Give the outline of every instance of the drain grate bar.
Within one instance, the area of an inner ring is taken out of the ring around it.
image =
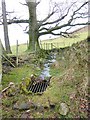
[[[37,92],[44,92],[49,85],[50,83],[50,77],[48,81],[45,80],[43,80],[39,82],[36,82],[36,83],[32,82],[30,83],[30,85],[28,86],[28,88],[27,87],[28,91],[30,90],[31,91],[35,93],[37,93]],[[33,83],[34,83],[34,84]]]

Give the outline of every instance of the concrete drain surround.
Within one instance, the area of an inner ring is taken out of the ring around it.
[[[44,92],[46,89],[50,84],[50,80],[47,81],[45,80],[42,81],[33,83],[30,83],[30,84],[27,89],[29,90],[27,91],[32,91],[33,93]]]

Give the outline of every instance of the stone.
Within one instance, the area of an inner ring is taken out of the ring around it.
[[[30,109],[30,107],[28,103],[22,102],[19,106],[19,110],[26,110]]]
[[[16,102],[13,106],[14,111],[15,110],[20,108],[19,107],[17,103]]]
[[[10,87],[11,86],[15,87],[15,84],[12,82],[10,82],[8,86]]]
[[[29,110],[30,109],[30,105],[27,103],[23,102],[19,104],[18,103],[14,104],[13,109],[16,110],[14,109],[23,110]]]
[[[41,113],[44,111],[44,107],[41,105],[37,105],[37,110],[40,114]]]
[[[27,113],[23,113],[21,116],[22,120],[23,119],[29,118],[29,115]]]
[[[62,115],[67,115],[67,114],[69,111],[69,109],[66,103],[61,103],[60,106],[59,113]]]

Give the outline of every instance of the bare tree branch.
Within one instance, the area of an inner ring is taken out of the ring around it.
[[[67,26],[71,26],[69,27],[73,26],[84,25],[90,25],[90,23],[86,22],[88,23],[79,23],[73,24],[67,25],[69,24],[63,24],[65,25],[55,27],[50,29],[44,28],[41,29],[44,30],[48,30],[40,33],[39,32],[39,36],[47,34],[57,35],[61,35],[61,33],[65,33],[64,34],[68,32],[61,32],[57,34],[58,33],[53,33],[53,31],[61,29]]]
[[[45,27],[40,29],[40,31],[44,30],[48,30],[39,34],[41,35],[46,34],[52,34],[52,31],[58,30],[67,26],[71,26],[82,25],[88,25],[90,23],[86,22],[88,23],[83,23],[71,24],[73,20],[77,19],[78,18],[85,18],[89,16],[82,17],[84,16],[78,16],[74,18],[75,14],[76,16],[76,12],[78,12],[81,8],[87,4],[89,3],[87,2],[86,2],[82,4],[78,9],[74,11],[71,17],[71,19],[69,19],[69,21],[65,24],[58,26],[53,27],[50,29],[45,28]],[[68,13],[67,12],[67,14],[68,14]],[[60,19],[60,21],[61,21],[61,20]],[[53,23],[54,23],[54,22],[53,21]],[[45,24],[44,23],[44,25],[45,25]]]
[[[10,20],[7,22],[8,24],[17,23],[29,23],[29,20],[25,20],[21,19],[22,20]]]
[[[28,4],[22,4],[24,3],[18,2],[22,5],[28,6],[26,5]]]
[[[63,20],[69,13],[69,12],[71,8],[76,2],[74,2],[74,4],[73,2],[69,8],[68,7],[67,13],[60,18],[59,18],[56,20],[51,22],[47,22],[40,25],[42,26],[50,24],[53,24]],[[51,16],[50,15],[50,17],[51,17]]]
[[[52,13],[51,13],[43,20],[39,22],[39,27],[42,26],[42,23],[48,20],[56,11],[52,11]]]
[[[87,4],[89,3],[87,2],[83,3],[77,10],[75,10],[71,16],[71,18],[68,22],[69,24],[73,21],[73,17],[77,14],[75,13],[78,12],[81,8]]]
[[[28,31],[26,30],[29,28],[29,24],[28,26],[27,25],[24,31]]]
[[[51,13],[51,10],[50,12],[46,18],[45,18],[41,21],[37,21],[38,25],[39,32],[39,36],[43,35],[48,34],[56,35],[69,36],[69,33],[67,31],[71,29],[71,27],[81,25],[90,25],[90,23],[86,22],[87,23],[81,23],[77,22],[79,23],[74,22],[75,20],[83,18],[88,18],[88,12],[80,12],[80,10],[84,7],[90,2],[88,1],[86,2],[84,2],[81,6],[77,7],[79,6],[76,6],[77,9],[72,11],[72,15],[70,17],[66,22],[67,23],[62,24],[63,20],[65,20],[65,18],[69,15],[70,11],[71,10],[73,5],[75,5],[76,2],[74,2],[71,4],[69,8],[67,8],[67,12],[60,17],[59,17],[55,20],[51,19],[52,16],[57,12],[56,5],[55,3],[55,5]],[[17,23],[15,24],[20,23],[29,23],[30,21],[28,19],[26,20],[15,18],[10,20],[9,19],[8,24]],[[66,27],[70,27],[64,32],[59,32],[60,28],[61,29]],[[28,25],[25,30],[23,31],[26,31],[28,27]],[[38,5],[40,2],[40,1],[36,4]],[[50,22],[47,20],[51,20]],[[0,23],[2,24],[1,20]],[[57,34],[56,32],[57,30]]]
[[[37,2],[36,5],[36,6],[40,4],[41,0]]]

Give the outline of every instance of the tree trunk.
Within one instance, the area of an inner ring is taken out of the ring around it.
[[[29,11],[29,44],[28,48],[30,51],[34,51],[40,49],[38,40],[39,34],[37,21],[36,8],[36,2],[27,2]]]
[[[5,0],[2,0],[2,9],[3,17],[3,21],[4,35],[5,43],[6,51],[7,53],[11,53],[10,43],[9,43],[8,30],[7,20],[6,15],[6,9]]]

